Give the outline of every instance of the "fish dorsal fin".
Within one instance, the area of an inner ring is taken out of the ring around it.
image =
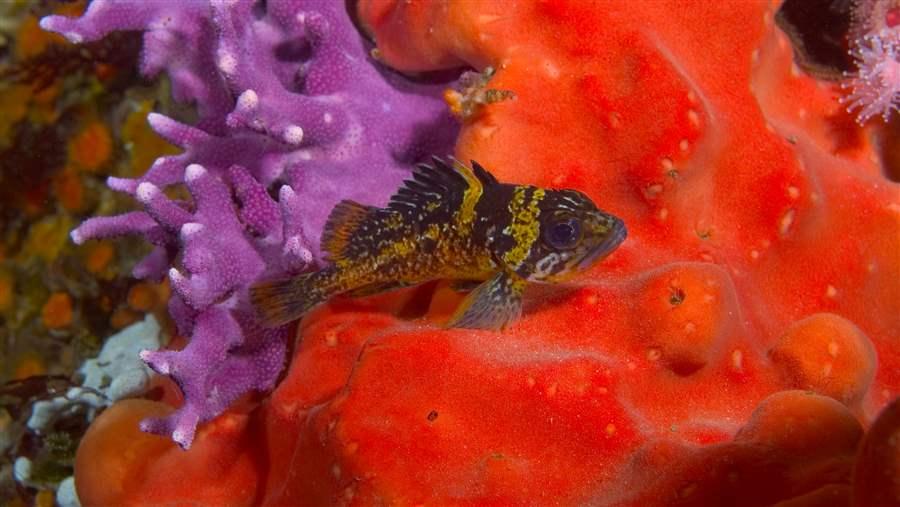
[[[442,208],[449,211],[460,202],[461,198],[468,186],[465,178],[451,166],[439,158],[433,156],[433,164],[417,164],[412,173],[412,178],[405,181],[398,191],[392,196],[388,207],[396,211],[405,212],[412,210],[417,211]]]
[[[495,177],[485,169],[477,162],[475,160],[471,160],[472,169],[474,174],[484,187],[488,187],[499,184]]]
[[[336,262],[344,258],[344,253],[350,239],[361,223],[373,212],[378,208],[361,204],[351,200],[343,200],[334,207],[327,220],[320,241],[322,250],[326,252],[332,261]]]
[[[407,180],[392,198],[388,207],[393,210],[405,213],[412,211],[419,213],[442,213],[449,217],[458,213],[463,221],[472,219],[475,205],[482,194],[486,183],[493,184],[497,181],[479,165],[474,171],[459,161],[451,158],[449,163],[438,157],[432,157],[432,164],[418,164],[412,174],[412,179]]]

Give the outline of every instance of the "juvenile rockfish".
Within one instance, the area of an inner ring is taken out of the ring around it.
[[[527,281],[552,282],[582,270],[612,252],[627,236],[622,220],[601,210],[583,193],[573,190],[551,190],[525,185],[501,184],[474,160],[471,169],[452,158],[450,164],[434,156],[432,165],[420,164],[383,209],[345,200],[336,205],[327,222],[320,241],[332,264],[322,270],[251,287],[251,300],[268,326],[277,326],[297,319],[313,307],[337,294],[365,296],[440,278],[481,283],[470,292],[448,323],[449,327],[502,329],[522,313],[522,294]]]

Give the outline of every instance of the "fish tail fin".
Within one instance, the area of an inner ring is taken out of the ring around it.
[[[313,307],[327,299],[331,294],[320,287],[321,281],[320,272],[315,272],[280,280],[265,282],[250,287],[250,300],[266,327],[276,327],[291,322],[300,318]]]

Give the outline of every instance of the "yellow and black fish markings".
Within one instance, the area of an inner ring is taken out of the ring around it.
[[[474,160],[471,169],[455,159],[449,164],[434,156],[432,165],[420,164],[383,209],[346,200],[336,205],[327,222],[320,242],[332,265],[319,271],[279,281],[260,284],[250,289],[252,302],[268,325],[280,325],[299,318],[314,306],[337,294],[364,296],[441,278],[481,282],[465,299],[447,325],[451,327],[502,329],[521,314],[523,292],[527,281],[551,282],[584,269],[614,250],[627,236],[623,221],[601,210],[583,193],[573,190],[550,190],[532,186],[501,184]]]

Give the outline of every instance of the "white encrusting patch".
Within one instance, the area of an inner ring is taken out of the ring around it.
[[[290,125],[285,128],[282,136],[285,142],[289,144],[296,145],[300,144],[302,142],[304,134],[302,127],[295,125]]]
[[[259,99],[257,94],[253,89],[248,89],[243,92],[239,95],[237,102],[237,109],[241,111],[249,111],[253,110],[257,107],[259,103]]]
[[[235,73],[237,66],[237,60],[234,55],[227,51],[222,49],[219,49],[217,57],[217,67],[223,72],[230,75]]]
[[[164,115],[156,112],[152,112],[147,115],[147,119],[148,123],[154,131],[159,132],[164,129],[172,127],[174,123],[171,119]]]
[[[185,171],[185,182],[191,182],[195,181],[200,178],[206,174],[206,169],[202,166],[198,164],[190,164]]]
[[[331,124],[333,122],[333,118],[332,114],[326,112],[326,113],[323,114],[323,119],[324,123],[329,124]]]
[[[136,194],[139,201],[145,204],[149,202],[159,193],[159,189],[153,184],[149,182],[144,182],[137,186]]]
[[[184,282],[187,279],[174,267],[169,269],[168,274],[170,281],[174,284],[178,285]]]
[[[796,211],[794,209],[790,209],[780,218],[778,225],[778,231],[781,236],[785,236],[789,232],[790,228],[793,223]]]
[[[182,238],[186,238],[200,231],[204,228],[203,224],[194,222],[188,222],[181,226],[180,233]]]

